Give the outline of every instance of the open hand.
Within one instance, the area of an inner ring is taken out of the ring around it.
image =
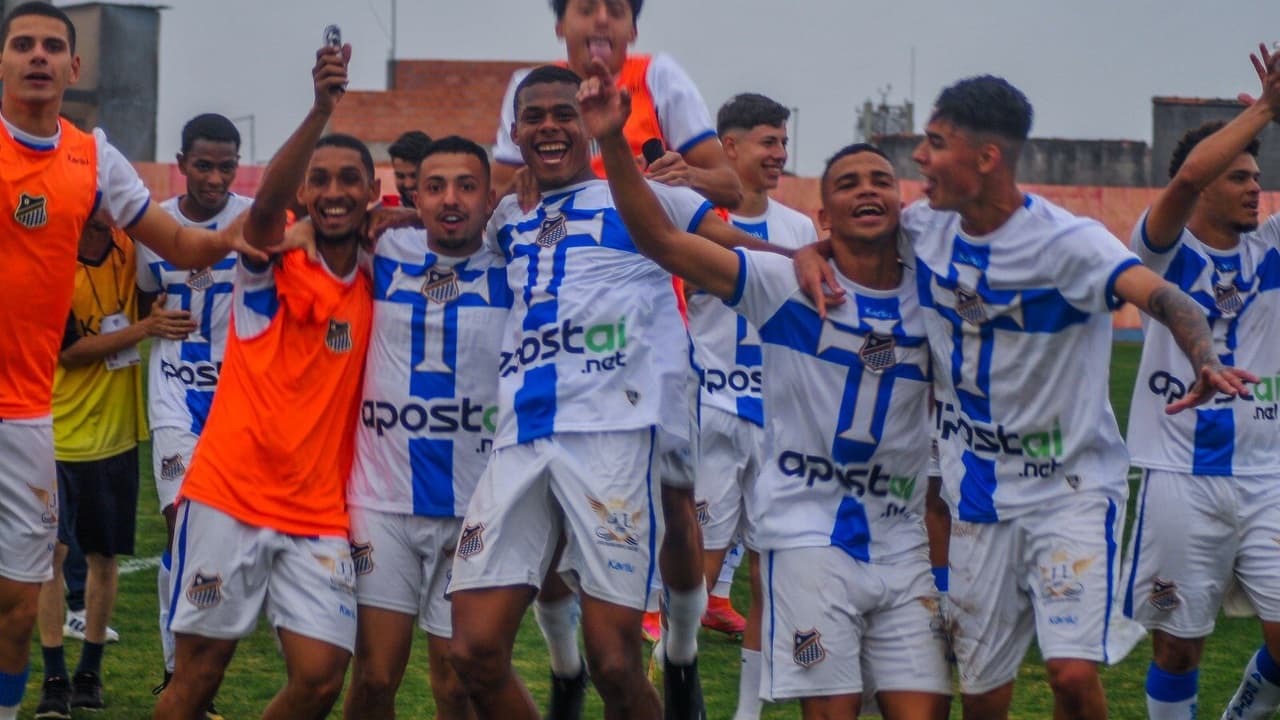
[[[1245,383],[1256,383],[1259,379],[1247,371],[1237,368],[1227,367],[1215,360],[1202,366],[1199,371],[1196,382],[1190,388],[1186,396],[1166,406],[1165,413],[1171,415],[1207,402],[1219,393],[1234,397],[1249,398],[1250,393]]]
[[[598,139],[621,133],[630,114],[631,104],[629,93],[624,89],[618,88],[606,64],[600,58],[593,58],[588,68],[588,74],[581,84],[577,95],[581,114],[589,134],[594,138]]]

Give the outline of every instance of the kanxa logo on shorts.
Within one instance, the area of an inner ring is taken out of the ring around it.
[[[375,567],[372,544],[368,542],[363,543],[353,542],[350,546],[350,550],[355,569],[356,575],[366,575],[372,572]]]
[[[58,520],[57,496],[56,491],[52,493],[45,489],[28,484],[29,488],[44,508],[41,514],[41,522],[44,527],[49,528],[56,528]]]
[[[485,528],[483,522],[475,525],[465,525],[460,536],[456,552],[457,556],[463,559],[469,558],[484,550],[483,532]]]
[[[313,553],[313,558],[328,572],[330,585],[334,589],[354,592],[355,586],[355,572],[352,560],[349,556],[336,558],[332,556]]]
[[[615,500],[603,502],[587,495],[588,503],[602,523],[596,530],[597,538],[607,544],[621,545],[634,549],[639,547],[639,539],[637,534],[643,511],[630,512],[623,501]]]
[[[1180,605],[1181,600],[1176,582],[1164,580],[1156,576],[1153,581],[1152,591],[1149,600],[1151,606],[1160,611],[1167,612],[1174,610]]]
[[[874,373],[881,373],[894,367],[897,363],[895,350],[896,342],[892,336],[882,335],[875,333],[869,333],[866,337],[862,346],[859,351],[859,357],[865,368]]]
[[[13,218],[21,225],[29,229],[34,229],[44,226],[48,221],[47,202],[46,196],[31,196],[24,192],[20,194]]]
[[[193,577],[186,594],[189,601],[196,607],[200,609],[207,609],[217,606],[222,600],[222,579],[220,574],[208,574],[202,571],[197,571]]]
[[[1067,552],[1060,550],[1051,554],[1051,565],[1039,567],[1042,581],[1042,598],[1047,602],[1077,601],[1086,588],[1078,578],[1094,564],[1096,556],[1084,558],[1073,558]]]
[[[421,289],[421,293],[428,301],[442,305],[457,299],[460,294],[457,274],[453,268],[448,268],[442,271],[432,268],[428,270],[427,276]]]
[[[188,288],[197,291],[206,291],[213,285],[213,274],[211,268],[206,268],[195,270],[191,270],[185,283]]]
[[[176,454],[161,459],[161,480],[171,482],[181,479],[184,475],[186,470],[182,455]]]
[[[326,347],[331,351],[335,353],[345,353],[350,352],[353,346],[351,335],[350,322],[343,322],[333,319],[329,319],[328,328],[326,335]]]
[[[794,642],[793,659],[799,665],[805,668],[810,668],[826,659],[826,652],[821,642],[821,633],[814,628],[804,631],[797,630],[794,634]]]

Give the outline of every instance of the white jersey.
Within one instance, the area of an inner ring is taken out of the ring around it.
[[[665,145],[682,154],[703,141],[718,137],[705,103],[696,86],[686,73],[670,55],[663,53],[653,55],[646,73],[645,81],[655,108]],[[523,158],[510,133],[515,117],[514,103],[516,87],[533,68],[514,71],[504,95],[493,153],[494,160],[509,165],[524,165]]]
[[[902,284],[895,290],[869,290],[836,273],[848,296],[844,304],[829,309],[825,321],[798,287],[791,260],[773,253],[740,250],[738,292],[728,303],[760,329],[765,366],[765,458],[752,503],[754,538],[761,550],[834,546],[863,562],[889,562],[905,553],[919,552],[928,544],[922,520],[927,483],[924,474],[929,454],[929,352],[912,269],[904,267]]]
[[[914,243],[919,289],[935,365],[937,411],[935,418],[944,488],[956,518],[982,523],[1003,521],[1033,510],[1058,497],[1089,490],[1126,494],[1127,454],[1107,397],[1113,321],[1110,314],[1121,302],[1114,295],[1115,279],[1139,260],[1097,221],[1078,217],[1030,193],[1004,226],[979,238],[963,233],[958,213],[933,211],[923,200],[903,211],[902,226]]]
[[[1275,341],[1280,331],[1280,215],[1273,216],[1257,231],[1241,235],[1236,248],[1226,251],[1209,248],[1185,228],[1177,241],[1165,251],[1154,251],[1145,243],[1145,213],[1133,232],[1131,246],[1146,265],[1192,297],[1202,307],[1213,334],[1215,350],[1225,364],[1249,370],[1261,377],[1249,400],[1220,395],[1202,407],[1170,416],[1163,413],[1166,405],[1184,396],[1197,376],[1167,328],[1143,316],[1144,343],[1127,435],[1133,464],[1144,468],[1199,475],[1270,475],[1280,472],[1280,442],[1276,442],[1280,383],[1280,345]]]
[[[764,425],[762,406],[761,346],[758,331],[743,317],[735,313],[714,296],[700,290],[688,298],[689,329],[694,345],[694,361],[700,372],[701,389],[700,394],[703,407],[713,407],[759,425]],[[738,228],[756,237],[784,248],[795,249],[817,241],[816,229],[809,217],[770,199],[765,213],[752,218],[730,214],[730,221]]]
[[[386,232],[377,243],[373,260],[374,317],[365,373],[360,422],[356,435],[356,454],[347,494],[348,504],[388,513],[440,517],[462,517],[488,458],[496,425],[499,349],[511,301],[502,259],[487,246],[464,259],[438,255],[428,250],[425,230],[401,229]]]
[[[507,261],[508,282],[515,298],[502,343],[499,394],[499,413],[494,447],[500,448],[563,432],[592,432],[639,429],[655,426],[678,441],[689,442],[689,340],[677,308],[671,275],[639,253],[615,208],[607,182],[591,180],[546,193],[533,211],[522,213],[514,196],[504,198],[491,218],[489,231]],[[649,184],[677,227],[693,230],[712,207],[692,190]]]
[[[231,311],[233,281],[235,276],[236,254],[232,253],[213,266],[199,270],[179,270],[149,249],[140,245],[137,251],[137,284],[144,293],[166,293],[165,310],[188,310],[198,327],[183,340],[154,339],[150,352],[148,382],[148,408],[151,427],[180,429],[197,435],[201,433],[210,409],[223,358]],[[180,209],[180,196],[165,201],[160,206],[185,226],[197,226],[213,229],[226,226],[253,203],[251,198],[230,194],[224,208],[210,221],[196,222],[184,216]]]

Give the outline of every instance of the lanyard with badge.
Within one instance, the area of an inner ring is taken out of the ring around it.
[[[79,263],[84,269],[98,311],[101,317],[99,333],[104,335],[125,329],[131,324],[125,312],[125,290],[120,287],[121,278],[123,274],[124,254],[113,239],[108,253],[111,258],[111,271],[116,293],[117,307],[115,312],[107,314],[103,305],[93,278],[93,268],[83,262]],[[136,344],[123,349],[107,355],[104,360],[107,370],[112,371],[140,364],[140,355]]]

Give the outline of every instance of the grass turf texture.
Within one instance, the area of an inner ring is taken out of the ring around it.
[[[150,690],[162,678],[162,661],[157,632],[157,605],[154,568],[121,575],[119,596],[112,624],[120,633],[122,641],[107,647],[103,664],[107,709],[97,712],[74,711],[77,717],[107,720],[149,718],[155,702]],[[216,699],[219,708],[230,720],[257,717],[284,681],[284,665],[265,622],[254,635],[241,642]],[[1207,644],[1200,676],[1200,706],[1205,717],[1217,717],[1237,686],[1244,666],[1262,641],[1256,620],[1221,619]],[[736,707],[740,644],[724,636],[704,630],[700,638],[700,669],[710,719],[730,719]],[[1151,650],[1149,641],[1144,641],[1120,665],[1102,670],[1112,718],[1123,720],[1145,718],[1144,680]],[[1039,656],[1033,646],[1018,675],[1011,716],[1015,718],[1051,718],[1052,697]],[[543,708],[549,691],[546,648],[530,613],[520,630],[515,649],[515,665]],[[148,443],[140,449],[142,472],[137,543],[138,558],[159,556],[165,537],[163,520],[157,510]],[[409,668],[397,700],[398,716],[419,718],[435,716],[428,683],[425,637],[418,631]],[[1125,426],[1141,347],[1134,344],[1116,344],[1112,355],[1111,399],[1122,430]],[[31,678],[20,717],[31,717],[38,701],[42,672],[38,640],[32,644]],[[764,718],[800,718],[798,704],[766,705]],[[739,572],[733,590],[734,606],[745,612],[748,600],[745,568]],[[598,696],[591,690],[585,716],[589,719],[604,714]],[[68,667],[74,668],[80,654],[80,641],[66,641]],[[960,718],[958,702],[953,704],[952,718]],[[331,717],[342,717],[340,701]],[[1136,487],[1130,495],[1130,522]]]

